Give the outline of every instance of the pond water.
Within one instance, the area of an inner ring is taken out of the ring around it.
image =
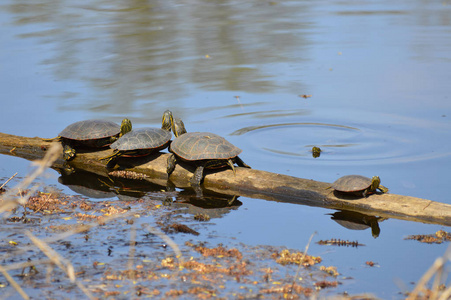
[[[159,126],[163,110],[170,109],[184,121],[188,131],[211,131],[223,136],[243,150],[241,157],[252,168],[328,182],[346,174],[378,175],[393,194],[409,195],[449,203],[451,152],[451,1],[446,1],[259,1],[101,1],[38,1],[6,0],[0,5],[1,39],[0,60],[1,88],[0,132],[26,136],[54,137],[68,124],[82,119],[101,118],[119,122],[124,117],[129,117],[136,127]],[[389,219],[380,223],[380,235],[374,239],[370,230],[349,230],[331,219],[332,210],[239,197],[241,207],[212,220],[216,235],[212,241],[227,243],[230,238],[251,245],[280,245],[303,250],[312,234],[316,232],[314,240],[337,238],[362,242],[366,247],[326,247],[312,244],[308,253],[322,256],[326,264],[337,266],[340,273],[352,278],[333,291],[354,293],[371,292],[382,298],[401,298],[400,292],[411,288],[437,257],[443,254],[448,244],[429,245],[403,240],[409,234],[428,234],[447,227]],[[0,159],[0,178],[6,179],[17,171],[22,176],[30,169],[28,161],[2,155]],[[76,193],[58,182],[56,172],[44,181],[70,193]],[[310,151],[313,145],[324,150],[319,158],[313,158]],[[370,260],[379,264],[375,269],[364,265]]]

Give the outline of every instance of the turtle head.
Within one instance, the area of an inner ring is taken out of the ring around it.
[[[373,192],[376,191],[377,187],[378,189],[381,181],[379,177],[380,176],[373,176],[371,182],[371,187],[370,185],[369,190]]]
[[[131,131],[132,129],[132,124],[130,120],[126,118],[125,117],[122,121],[120,131],[121,129],[120,136],[122,136],[127,133]]]
[[[178,137],[187,132],[185,128],[184,124],[182,120],[178,118],[175,118],[172,123],[172,130],[175,136]]]
[[[162,121],[162,129],[164,130],[171,131],[171,126],[173,123],[173,116],[171,111],[170,110],[166,110],[163,114]]]
[[[319,147],[315,146],[313,146],[312,149],[312,156],[315,158],[320,157],[321,151],[322,151]]]

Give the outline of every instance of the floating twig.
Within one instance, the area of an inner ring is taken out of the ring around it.
[[[11,180],[18,174],[17,172],[13,175],[5,182],[0,186],[0,190]]]
[[[330,239],[328,240],[321,240],[317,242],[317,244],[322,245],[330,245],[341,246],[345,246],[349,247],[350,245],[351,247],[366,246],[363,244],[361,244],[357,241],[353,241],[337,239]]]
[[[405,238],[405,240],[416,240],[422,243],[427,243],[431,244],[433,243],[440,244],[443,242],[447,241],[451,241],[451,233],[447,232],[443,230],[440,230],[433,234],[410,235]]]

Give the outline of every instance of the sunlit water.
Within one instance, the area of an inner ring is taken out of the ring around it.
[[[74,1],[33,1],[4,1],[0,7],[2,46],[0,50],[1,97],[0,124],[2,132],[27,136],[54,137],[67,125],[80,119],[103,118],[119,122],[126,115],[138,126],[158,126],[163,110],[170,109],[183,119],[189,131],[211,131],[224,136],[243,150],[241,158],[253,168],[329,182],[345,174],[379,175],[392,193],[414,196],[449,203],[451,152],[451,98],[450,94],[451,62],[451,3],[423,1],[373,2],[339,1],[324,2],[298,1],[178,1],[146,1],[130,2],[92,1],[87,5]],[[323,256],[326,265],[335,265],[344,276],[351,277],[333,291],[372,292],[383,298],[397,298],[404,288],[410,289],[437,256],[442,255],[448,245],[424,245],[402,239],[410,234],[432,233],[443,227],[389,219],[380,223],[381,233],[375,240],[369,230],[348,230],[330,219],[330,210],[240,197],[244,205],[214,220],[216,236],[211,242],[226,242],[231,237],[248,244],[282,245],[303,250],[312,232],[317,232],[314,240],[333,238],[359,241],[367,246],[356,248],[332,248],[312,244],[308,252]],[[0,155],[0,176],[6,179],[17,171],[22,177],[30,169],[28,161]],[[70,193],[75,192],[59,183],[57,173],[44,181]],[[311,146],[319,146],[323,151],[319,158],[312,158]],[[373,269],[364,265],[369,259],[380,265]]]

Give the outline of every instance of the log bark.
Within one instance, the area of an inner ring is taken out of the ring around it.
[[[331,184],[253,169],[236,167],[236,175],[229,169],[207,172],[203,185],[204,189],[223,194],[241,196],[266,200],[322,207],[333,209],[353,211],[385,218],[392,218],[451,226],[451,205],[430,200],[407,196],[392,194],[374,194],[364,198],[353,198],[338,194],[330,188]],[[41,159],[51,144],[38,137],[31,138],[0,133],[0,153],[16,156],[30,160]],[[169,154],[160,152],[149,156],[137,158],[121,158],[120,167],[128,170],[147,175],[146,180],[162,186],[167,186],[166,161]],[[78,153],[75,159],[68,163],[71,167],[106,176],[111,172],[99,158],[109,155],[112,150],[108,149],[99,151]],[[170,177],[170,181],[180,188],[187,188],[194,169],[190,165],[178,164]],[[54,168],[62,168],[65,163],[62,157],[54,163]]]

